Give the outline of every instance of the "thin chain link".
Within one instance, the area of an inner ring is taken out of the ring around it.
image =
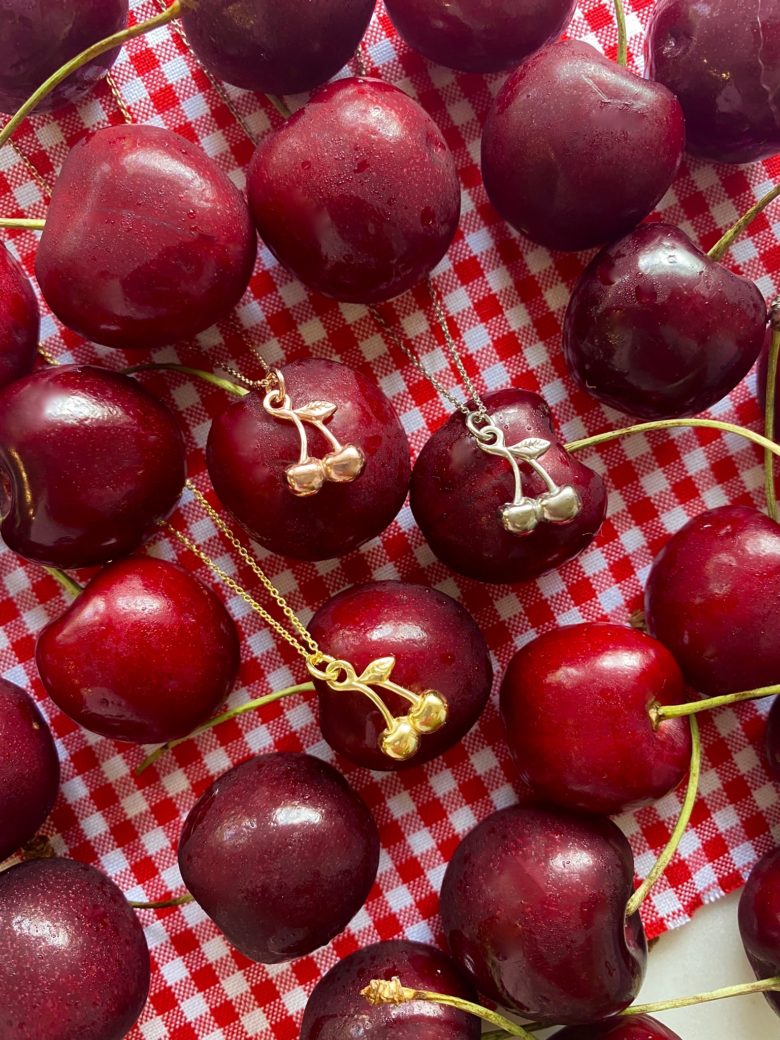
[[[50,199],[52,194],[52,189],[28,157],[23,153],[21,149],[12,138],[9,143],[29,173],[35,181],[46,199]]]
[[[131,113],[125,102],[112,73],[108,72],[105,77],[106,82],[126,123],[132,125],[134,121]]]

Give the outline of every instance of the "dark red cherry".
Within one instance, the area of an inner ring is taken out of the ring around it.
[[[444,256],[457,229],[460,211],[460,189],[455,161],[440,130],[426,112],[400,89],[375,79],[348,78],[319,89],[309,103],[259,143],[248,173],[249,202],[260,236],[278,260],[309,287],[343,302],[370,303],[393,298],[422,280]]]
[[[629,70],[607,59],[588,44],[568,39],[543,48],[512,73],[500,91],[485,124],[482,145],[482,173],[489,198],[504,219],[535,242],[553,249],[571,251],[591,248],[625,235],[652,212],[673,182],[683,154],[685,136],[683,112],[674,96],[659,84],[642,80]]]
[[[122,1040],[133,1027],[145,1006],[150,980],[150,957],[141,925],[117,886],[94,867],[64,859],[42,859],[23,863],[0,873],[0,1037],[16,1040]]]
[[[771,978],[780,975],[780,849],[773,849],[754,866],[740,899],[738,917],[740,934],[744,948],[757,979]],[[780,1016],[780,992],[766,992],[764,996],[775,1013]]]
[[[766,724],[764,746],[766,763],[773,778],[780,781],[780,700],[775,699],[770,708]]]
[[[165,561],[144,556],[117,562],[99,572],[64,614],[41,631],[36,647],[36,663],[46,691],[59,708],[85,728],[113,739],[138,743],[161,743],[183,737],[209,718],[225,700],[236,677],[240,658],[239,636],[234,622],[217,596],[185,570]]]
[[[769,686],[780,682],[780,529],[776,523],[750,506],[723,506],[698,515],[671,537],[651,567],[645,594],[645,610],[649,632],[667,646],[678,661],[689,684],[707,697]]]
[[[508,743],[522,778],[542,801],[572,809],[613,815],[652,803],[677,787],[689,770],[691,751],[690,727],[685,719],[665,719],[656,726],[648,711],[653,704],[679,704],[689,699],[680,669],[667,649],[651,637],[627,627],[614,624],[587,623],[551,630],[524,646],[511,660],[501,686],[501,707]]]
[[[476,1017],[455,1009],[420,1001],[399,1005],[370,1006],[360,992],[374,979],[387,980],[398,977],[405,986],[454,996],[470,1001],[476,1000],[472,988],[456,966],[443,952],[425,944],[403,940],[394,940],[374,944],[358,950],[336,964],[316,985],[306,1006],[299,1040],[415,1040],[479,1040],[482,1026]]]
[[[224,172],[195,145],[174,133],[154,126],[123,125],[104,128],[82,139],[67,156],[54,189],[36,259],[36,275],[45,300],[63,324],[95,342],[114,347],[150,349],[193,337],[229,314],[242,297],[253,270],[258,245],[245,199]]]
[[[553,1034],[550,1040],[683,1040],[680,1036],[652,1017],[645,1015],[637,1015],[624,1018],[612,1018],[602,1022],[586,1025],[568,1027]]]
[[[209,71],[230,84],[260,93],[292,94],[310,90],[326,82],[352,57],[370,22],[376,0],[266,0],[199,0],[196,4],[187,4],[182,13],[182,24],[195,53]]]
[[[19,263],[4,246],[0,243],[0,388],[32,371],[37,355],[40,327],[40,314],[37,299],[31,284]]]
[[[780,116],[775,100],[780,88],[780,3],[776,0],[761,0],[755,4],[737,0],[658,0],[652,14],[646,39],[646,74],[665,85],[680,99],[685,115],[689,150],[717,162],[748,163],[780,153]]]
[[[641,987],[648,949],[638,912],[626,921],[625,912],[634,884],[633,856],[624,834],[607,818],[577,815],[554,809],[513,807],[496,812],[471,831],[459,845],[446,871],[441,894],[441,918],[454,960],[470,971],[483,995],[532,1019],[563,1024],[578,1024],[615,1014],[630,1004]]]
[[[268,414],[263,408],[264,390],[255,390],[226,409],[215,419],[208,438],[207,462],[211,480],[223,504],[263,547],[287,557],[320,560],[341,556],[381,533],[397,515],[407,495],[410,477],[410,451],[407,437],[389,400],[369,378],[341,364],[323,359],[305,359],[285,366],[282,373],[293,408],[303,408],[311,402],[328,402],[337,408],[324,424],[344,450],[339,453],[319,429],[306,423],[308,464],[300,464],[301,439],[293,423]],[[339,481],[338,457],[354,454],[347,451],[348,446],[361,450],[363,464],[354,480]],[[301,497],[291,491],[291,478],[307,490],[318,489]]]
[[[645,224],[595,257],[576,286],[567,311],[563,343],[567,365],[578,384],[599,401],[625,412],[650,420],[693,415],[709,408],[728,394],[753,367],[765,339],[767,307],[755,283],[733,273],[701,252],[682,230],[666,224]]]
[[[3,750],[0,760],[0,863],[33,837],[52,809],[59,789],[60,769],[55,745],[47,723],[32,698],[21,688],[0,678],[0,746]]]
[[[99,565],[133,550],[156,529],[156,523],[174,508],[185,481],[185,449],[182,435],[172,412],[131,378],[94,367],[69,365],[42,370],[12,384],[0,393],[0,532],[7,546],[23,557],[64,568]]]
[[[583,507],[570,523],[537,522],[536,514],[531,510],[532,533],[515,533],[507,530],[502,521],[504,507],[513,500],[515,485],[510,465],[503,459],[485,454],[467,429],[463,416],[456,412],[426,443],[413,468],[410,499],[413,515],[435,554],[454,571],[484,582],[513,583],[534,579],[580,554],[592,541],[605,520],[608,493],[600,476],[568,454],[557,440],[550,411],[543,399],[535,393],[517,389],[507,389],[486,395],[483,400],[496,425],[504,432],[507,446],[531,437],[549,441],[551,446],[539,459],[558,486],[574,489]],[[522,465],[524,495],[535,498],[548,492],[541,478]],[[510,517],[521,528],[523,517]]]
[[[66,62],[97,42],[123,29],[128,21],[128,0],[48,0],[44,3],[27,0],[0,0],[0,111],[9,115],[14,113],[32,93]],[[112,67],[121,49],[116,48],[95,59],[74,73],[45,98],[36,110],[46,111],[77,99],[87,92]]]
[[[377,829],[369,810],[341,775],[332,766],[308,755],[275,753],[254,757],[225,773],[203,794],[186,819],[179,846],[179,864],[184,882],[200,905],[235,947],[248,958],[263,963],[279,963],[311,953],[341,932],[365,903],[377,873],[380,847]]]
[[[416,695],[433,689],[446,700],[448,708],[447,722],[438,731],[421,735],[419,750],[405,762],[394,761],[380,750],[379,743],[387,724],[381,713],[362,693],[335,691],[317,680],[320,725],[326,741],[348,760],[374,770],[392,770],[418,765],[436,758],[463,738],[480,716],[491,691],[492,671],[487,644],[470,614],[449,596],[428,587],[384,580],[356,586],[334,596],[315,613],[308,628],[323,652],[351,664],[359,673],[374,661],[391,656],[397,660],[390,679]],[[405,717],[414,705],[393,692],[378,691],[394,717]]]
[[[559,37],[571,20],[576,6],[576,0],[461,0],[456,4],[443,4],[438,0],[386,0],[386,9],[397,30],[408,43],[430,60],[449,67],[470,72],[487,73],[512,69],[545,44]]]

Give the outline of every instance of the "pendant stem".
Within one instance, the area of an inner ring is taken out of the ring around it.
[[[64,571],[50,566],[44,566],[43,569],[67,592],[74,597],[78,597],[83,592],[83,587],[74,579]]]
[[[712,429],[742,437],[775,456],[780,456],[780,445],[760,434],[728,422],[706,419],[691,418],[687,419],[673,419],[648,422],[606,432],[568,443],[565,447],[571,454],[589,448],[619,440],[631,435],[675,428],[697,428]]]
[[[627,29],[625,12],[623,0],[615,0],[615,8],[618,37],[617,63],[621,66],[627,67],[628,57]]]
[[[776,403],[778,364],[780,357],[780,297],[773,302],[770,311],[770,320],[772,332],[768,361],[765,394],[765,419],[764,434],[769,439],[775,441]],[[765,493],[769,517],[778,522],[778,506],[774,472],[774,461],[772,453],[767,450],[765,454]]]
[[[124,369],[122,374],[129,375],[150,371],[174,371],[192,376],[226,391],[236,396],[241,397],[248,395],[251,391],[211,372],[173,363],[149,363],[134,366]]]
[[[182,895],[165,900],[148,902],[138,901],[127,901],[133,909],[158,910],[179,907],[194,902],[194,898],[188,891]]]
[[[721,260],[732,245],[752,223],[756,217],[762,213],[780,194],[780,184],[773,188],[752,206],[721,238],[708,252],[708,256],[717,262]]]

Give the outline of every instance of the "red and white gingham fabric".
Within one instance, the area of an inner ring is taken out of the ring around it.
[[[446,864],[461,837],[487,814],[517,798],[494,700],[462,745],[427,767],[387,777],[337,763],[374,811],[384,843],[379,878],[367,904],[343,936],[311,957],[271,969],[251,964],[233,951],[197,906],[143,915],[154,968],[150,1000],[132,1040],[295,1037],[308,991],[336,959],[369,942],[401,936],[438,941],[437,894]],[[473,613],[489,641],[499,676],[516,647],[556,624],[608,619],[624,622],[637,607],[650,563],[669,535],[697,512],[729,502],[762,504],[761,456],[738,438],[686,431],[635,438],[590,454],[589,462],[606,475],[610,487],[609,518],[595,543],[577,562],[524,587],[486,587],[454,576],[434,559],[406,507],[383,536],[340,562],[298,565],[260,553],[262,564],[304,619],[329,596],[359,580],[393,578],[426,583],[455,596]],[[35,692],[53,726],[63,767],[62,791],[45,831],[58,853],[93,863],[110,875],[131,899],[157,899],[180,888],[175,851],[182,820],[210,780],[252,753],[304,749],[333,762],[308,700],[287,700],[184,745],[137,780],[132,773],[144,752],[84,733],[45,700],[32,658],[37,632],[64,609],[67,598],[46,574],[1,548],[0,674]],[[511,233],[487,203],[478,168],[480,124],[502,78],[461,75],[429,64],[399,41],[380,3],[363,48],[367,69],[418,98],[443,130],[459,164],[464,202],[460,234],[433,280],[466,345],[470,366],[490,389],[514,384],[543,392],[568,440],[626,423],[573,388],[563,364],[559,338],[568,295],[587,257],[552,255]],[[256,348],[272,363],[310,355],[337,358],[372,375],[390,396],[417,452],[449,412],[430,385],[390,346],[364,307],[338,305],[310,294],[261,248],[255,275],[234,319],[193,343],[157,352],[154,358],[212,367],[227,363],[257,375]],[[679,855],[643,910],[650,936],[685,922],[698,906],[736,888],[780,833],[780,800],[760,761],[761,708],[749,705],[704,719],[705,763],[700,798]],[[198,66],[174,25],[128,45],[114,69],[115,85],[131,119],[158,124],[198,142],[240,185],[256,139],[281,120],[267,99],[212,83]],[[105,83],[83,105],[29,121],[0,154],[0,214],[11,217],[45,215],[46,192],[69,148],[87,130],[123,120],[120,104]],[[660,212],[707,247],[778,177],[780,162],[735,169],[688,160]],[[231,704],[302,679],[301,664],[242,602],[221,589],[243,635],[243,670]],[[228,404],[222,392],[178,375],[156,375],[143,380],[177,410],[189,432],[189,473],[206,488],[203,451],[211,418]],[[728,261],[772,297],[780,286],[780,209],[774,208],[735,246]],[[386,308],[441,377],[457,385],[440,348],[427,290],[421,289]],[[635,850],[638,875],[646,875],[680,808],[672,795],[654,807],[620,820]],[[82,342],[45,315],[44,346],[55,358],[123,367],[126,356]],[[178,514],[190,535],[225,567],[256,588],[195,502],[186,500]],[[616,34],[609,0],[582,0],[570,32],[615,54]],[[753,375],[714,414],[759,429]],[[629,0],[629,43],[638,67],[651,0]],[[211,582],[211,576],[176,543],[159,537],[146,551],[183,562]],[[7,239],[32,272],[36,236],[18,232]],[[154,14],[161,0],[131,3],[136,21]]]

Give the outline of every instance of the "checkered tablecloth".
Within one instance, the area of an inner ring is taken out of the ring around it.
[[[347,932],[314,956],[267,970],[235,954],[197,906],[143,916],[154,968],[151,996],[133,1040],[265,1037],[293,1040],[306,998],[315,981],[336,959],[369,942],[403,935],[420,940],[441,939],[436,897],[446,864],[461,836],[487,814],[517,798],[494,699],[481,721],[460,746],[427,767],[395,775],[376,775],[338,763],[377,816],[383,847],[378,884]],[[456,597],[472,612],[489,640],[499,675],[515,649],[551,625],[606,619],[624,622],[639,605],[647,568],[669,534],[699,511],[730,502],[762,504],[761,456],[742,441],[705,432],[679,432],[632,439],[593,453],[588,462],[605,474],[610,488],[609,520],[585,556],[538,582],[522,587],[487,587],[453,576],[432,556],[406,507],[382,537],[341,561],[312,566],[259,554],[265,568],[305,620],[330,594],[371,577],[428,583]],[[1,549],[0,674],[35,692],[53,726],[63,767],[62,792],[46,829],[57,852],[98,865],[132,898],[159,898],[180,888],[175,849],[182,820],[209,781],[248,755],[273,749],[306,750],[332,762],[309,702],[289,699],[184,746],[136,780],[132,772],[144,753],[82,732],[46,701],[32,661],[36,634],[67,605],[63,592],[42,571]],[[520,385],[544,393],[567,440],[626,423],[573,388],[562,359],[560,335],[567,298],[588,257],[552,255],[512,234],[487,203],[478,168],[480,124],[502,78],[460,75],[429,64],[398,40],[380,3],[363,48],[367,70],[415,96],[440,125],[456,157],[463,186],[463,216],[458,238],[432,279],[486,388]],[[44,216],[48,190],[69,148],[86,130],[128,118],[165,127],[198,142],[241,186],[253,144],[282,118],[266,99],[215,84],[200,69],[174,26],[128,45],[112,76],[81,106],[30,120],[0,154],[0,212],[7,216]],[[213,367],[225,362],[256,375],[255,349],[271,363],[312,355],[339,359],[373,376],[394,402],[416,453],[448,413],[435,392],[388,342],[364,307],[339,305],[310,294],[261,249],[254,277],[234,319],[192,343],[156,352],[155,359]],[[680,853],[643,911],[650,936],[685,922],[698,906],[736,888],[780,833],[780,800],[760,761],[761,708],[747,705],[704,720],[705,765],[700,799]],[[734,169],[688,160],[660,211],[707,247],[778,177],[780,163]],[[243,635],[243,666],[231,704],[302,679],[301,665],[244,604],[221,589]],[[156,374],[143,380],[180,413],[189,433],[189,473],[205,488],[204,448],[210,421],[226,404],[224,393],[181,376]],[[780,288],[780,212],[777,206],[732,250],[729,263],[756,282],[768,299]],[[444,381],[457,385],[442,352],[426,288],[385,308]],[[621,819],[643,877],[667,837],[680,803],[672,795],[654,807]],[[125,356],[84,342],[44,315],[43,345],[55,358],[123,367]],[[582,0],[570,33],[615,53],[617,43],[610,2]],[[252,585],[197,504],[186,499],[179,513],[191,536],[225,567]],[[752,375],[715,414],[759,429],[760,419]],[[650,0],[629,0],[631,57],[639,68]],[[160,537],[147,550],[209,574],[177,544]],[[6,237],[29,271],[33,270],[36,236],[21,232]],[[135,20],[157,11],[158,0],[131,3]]]

